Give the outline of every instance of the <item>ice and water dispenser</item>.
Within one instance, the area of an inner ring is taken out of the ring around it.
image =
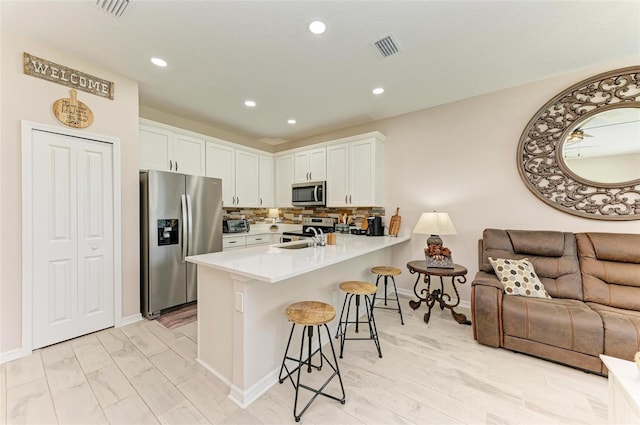
[[[179,219],[157,219],[158,241],[158,246],[179,244]]]

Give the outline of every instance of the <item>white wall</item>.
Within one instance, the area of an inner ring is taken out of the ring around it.
[[[27,120],[55,126],[64,127],[51,112],[54,100],[68,97],[70,88],[23,74],[23,51],[31,54],[115,82],[115,99],[111,100],[78,91],[78,99],[91,108],[94,114],[94,123],[85,130],[91,133],[116,137],[121,140],[122,221],[122,292],[124,317],[139,313],[139,259],[138,164],[138,82],[99,68],[91,63],[2,31],[0,35],[1,58],[0,77],[0,312],[0,354],[21,348],[21,290],[21,155],[20,120]]]
[[[449,212],[458,234],[443,237],[444,244],[452,249],[454,262],[467,266],[469,283],[477,271],[477,242],[485,228],[542,229],[576,232],[589,231],[640,233],[640,221],[602,221],[577,217],[560,211],[547,205],[530,192],[519,176],[516,163],[516,150],[522,131],[531,117],[550,99],[564,89],[590,76],[616,68],[638,64],[638,57],[614,63],[604,64],[569,74],[420,111],[393,118],[297,141],[281,148],[286,149],[371,131],[378,130],[386,135],[385,150],[385,207],[389,216],[399,206],[402,219],[402,232],[411,232],[422,212],[436,210]],[[393,265],[402,269],[403,273],[396,282],[404,288],[413,288],[416,276],[409,275],[405,266],[408,261],[424,258],[423,248],[426,244],[426,235],[415,235],[406,246],[394,250]],[[463,300],[469,301],[469,284],[460,288]]]

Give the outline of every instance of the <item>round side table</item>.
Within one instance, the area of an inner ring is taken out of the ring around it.
[[[412,309],[417,310],[423,301],[427,305],[428,309],[424,316],[424,321],[428,324],[430,317],[432,308],[437,302],[441,310],[447,308],[451,310],[452,317],[459,323],[469,325],[471,324],[464,314],[455,312],[454,308],[460,304],[460,297],[456,285],[457,283],[462,284],[466,283],[467,268],[454,263],[453,268],[444,268],[426,267],[426,261],[411,261],[406,265],[411,274],[417,274],[417,278],[414,286],[414,292],[418,300],[413,300],[409,302]],[[444,280],[445,276],[451,278],[451,285],[455,293],[455,301],[452,303],[452,297],[444,291]],[[431,290],[431,277],[438,277],[440,282],[439,288]],[[427,286],[418,291],[421,275],[424,275],[423,281]]]

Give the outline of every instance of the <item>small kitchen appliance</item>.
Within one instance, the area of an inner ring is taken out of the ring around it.
[[[382,217],[378,216],[367,217],[368,225],[367,232],[367,236],[384,236],[384,230],[385,226]]]
[[[245,219],[223,219],[223,233],[241,233],[250,231],[250,226],[249,222]]]

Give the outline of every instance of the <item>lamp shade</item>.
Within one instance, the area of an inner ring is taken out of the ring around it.
[[[268,217],[271,218],[278,218],[279,216],[279,209],[275,208],[270,208],[268,212]]]
[[[421,216],[413,230],[413,233],[436,235],[451,235],[457,233],[455,228],[447,212],[437,212],[424,212]]]

